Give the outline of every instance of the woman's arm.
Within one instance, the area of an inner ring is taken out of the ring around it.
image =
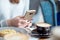
[[[6,21],[6,20],[0,22],[0,27],[7,27],[8,25]]]
[[[17,16],[17,17],[10,19],[3,21],[0,22],[0,26],[3,27],[16,27],[23,28],[29,26],[30,22],[27,22],[29,21],[23,18],[24,17]]]

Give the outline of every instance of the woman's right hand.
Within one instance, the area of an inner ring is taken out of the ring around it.
[[[9,26],[13,26],[18,27],[18,22],[19,24],[20,20],[24,20],[24,19],[23,15],[22,17],[18,16],[17,17],[7,20],[8,27]]]
[[[30,25],[31,24],[30,20],[28,23],[28,20],[24,19],[23,15],[22,17],[20,16],[18,16],[12,19],[8,20],[7,21],[8,26],[20,27],[23,28]]]

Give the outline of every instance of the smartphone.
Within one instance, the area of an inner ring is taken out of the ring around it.
[[[36,11],[37,10],[28,10],[27,12],[26,10],[25,19],[30,20],[31,20],[34,15],[35,15]]]

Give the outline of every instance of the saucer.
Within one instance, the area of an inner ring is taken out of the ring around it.
[[[43,35],[38,33],[37,30],[38,29],[34,29],[33,31],[32,29],[31,36],[39,38],[49,38],[51,36],[47,34],[43,34]]]

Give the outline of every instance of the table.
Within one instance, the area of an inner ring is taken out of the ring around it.
[[[51,40],[51,38],[39,38],[39,40]]]
[[[32,37],[32,38],[29,39],[32,40],[47,40],[43,38],[41,38],[43,39],[39,38]]]
[[[45,39],[38,39],[41,40],[47,40]]]

